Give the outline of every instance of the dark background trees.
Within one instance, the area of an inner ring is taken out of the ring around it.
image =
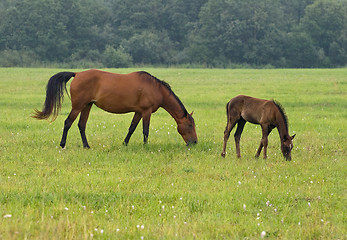
[[[233,65],[288,67],[333,67],[346,66],[347,60],[347,0],[183,0],[77,0],[73,1],[63,0],[0,0],[0,66],[26,66],[61,65],[75,67],[125,67],[135,64],[157,64],[166,65],[191,64],[212,67],[225,67]]]

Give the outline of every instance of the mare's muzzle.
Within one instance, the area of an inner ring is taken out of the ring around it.
[[[187,146],[193,145],[197,144],[197,140],[189,140],[186,145]]]

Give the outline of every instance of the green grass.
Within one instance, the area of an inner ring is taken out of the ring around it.
[[[265,239],[346,239],[346,171],[347,69],[273,70],[160,69],[111,69],[110,71],[124,73],[137,70],[145,70],[163,80],[169,82],[188,110],[194,112],[199,144],[188,149],[177,132],[175,122],[165,110],[161,109],[151,117],[149,145],[143,146],[142,125],[136,130],[127,147],[122,145],[133,114],[117,115],[109,114],[93,106],[87,126],[87,135],[91,149],[83,149],[76,121],[69,132],[66,151],[59,147],[63,124],[70,110],[70,100],[66,96],[61,113],[55,122],[38,121],[29,117],[34,108],[41,109],[45,96],[45,88],[49,78],[62,69],[10,69],[2,68],[0,72],[0,239],[142,239],[260,239],[262,230],[266,232]],[[296,133],[291,162],[286,162],[281,155],[278,133],[275,129],[269,137],[268,160],[254,158],[261,136],[261,127],[247,123],[241,139],[242,160],[236,158],[233,137],[229,140],[226,159],[220,157],[226,119],[225,104],[239,93],[267,99],[273,98],[282,103],[288,115],[290,134]]]

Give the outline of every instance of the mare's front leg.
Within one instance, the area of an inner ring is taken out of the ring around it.
[[[147,144],[148,140],[149,131],[150,119],[152,111],[147,111],[142,113],[143,130],[144,142],[144,144]]]
[[[94,103],[89,103],[82,111],[80,117],[78,125],[80,132],[84,148],[85,148],[89,149],[90,147],[87,140],[85,133],[86,125],[89,115],[91,108],[93,104]]]
[[[67,136],[67,134],[72,124],[73,123],[80,112],[80,111],[72,109],[69,115],[65,121],[64,124],[64,128],[62,138],[60,144],[61,147],[64,148],[65,148]]]
[[[141,113],[135,112],[135,113],[130,126],[128,132],[128,133],[123,143],[124,145],[128,145],[128,143],[130,139],[130,138],[135,130],[138,124],[142,117]]]

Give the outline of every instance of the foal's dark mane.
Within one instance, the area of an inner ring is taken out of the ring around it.
[[[288,118],[286,114],[282,105],[278,102],[274,100],[272,100],[272,101],[278,109],[280,112],[283,118],[285,125],[287,132],[288,130]]]
[[[178,102],[180,106],[184,113],[184,117],[185,117],[189,114],[188,113],[185,107],[181,101],[178,97],[173,91],[168,83],[164,81],[159,79],[145,71],[139,71],[141,72],[137,72],[141,75],[145,74],[148,77],[155,80],[155,81],[159,83],[163,86],[169,90],[170,94],[172,94]]]

